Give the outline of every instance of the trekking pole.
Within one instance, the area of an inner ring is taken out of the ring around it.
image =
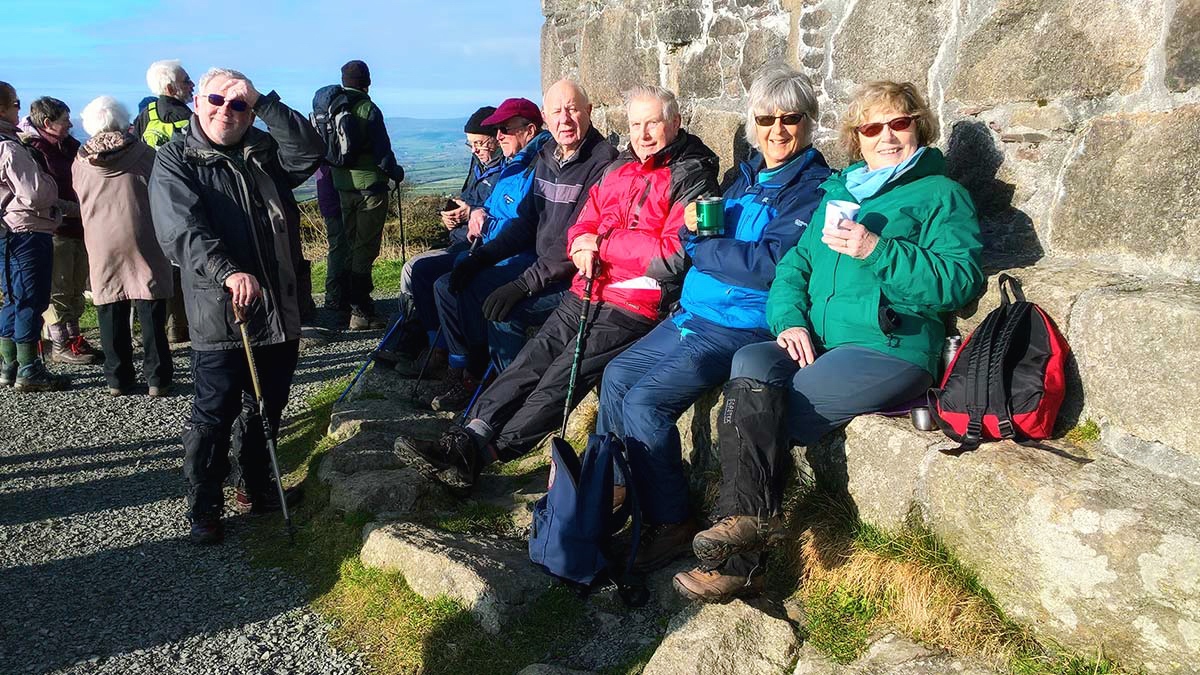
[[[583,351],[587,315],[590,309],[594,279],[597,270],[593,269],[593,276],[588,278],[585,285],[583,303],[579,319],[579,325],[574,354],[571,366],[566,399],[564,405],[563,421],[559,436],[565,439],[568,420],[572,406],[571,404],[578,374],[578,367]]]
[[[401,241],[402,258],[406,264],[408,262],[406,244],[406,233],[404,225],[401,202],[400,181],[394,181],[397,210],[397,216],[399,224]]]
[[[468,415],[473,408],[482,391],[486,381],[493,371],[496,363],[490,362],[488,367],[480,381],[468,405],[464,411],[460,422],[464,427],[468,419]]]
[[[422,380],[435,349],[443,333],[444,327],[440,324],[431,343],[413,386],[410,396],[410,402],[415,402],[419,385]],[[481,240],[481,237],[473,239],[468,252],[468,256],[473,254]]]
[[[377,354],[389,340],[397,328],[403,323],[405,318],[402,311],[389,331],[377,345],[368,355],[366,360],[353,379],[347,386],[337,400],[336,403],[340,403],[364,373],[366,369],[372,362]]]
[[[239,326],[245,352],[260,416],[262,420],[267,448],[285,522],[290,544],[294,544],[294,537],[295,531],[289,511],[283,486],[276,453],[276,437],[266,411],[255,361],[250,342],[247,326],[247,318],[242,307],[234,303],[233,307],[235,316],[235,321]]]

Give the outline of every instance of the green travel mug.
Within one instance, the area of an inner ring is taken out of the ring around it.
[[[725,231],[723,215],[724,211],[723,205],[724,201],[722,197],[705,197],[696,200],[697,226],[697,235],[702,236],[723,236]]]

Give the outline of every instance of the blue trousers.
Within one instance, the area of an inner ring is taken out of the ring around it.
[[[597,434],[612,432],[625,440],[635,484],[646,520],[652,523],[679,523],[688,518],[688,485],[683,471],[681,443],[676,425],[679,416],[704,393],[728,380],[733,354],[743,346],[763,339],[763,333],[713,326],[711,330],[682,331],[672,319],[667,319],[610,363],[603,373]]]
[[[797,445],[809,445],[827,433],[849,422],[856,416],[884,410],[917,397],[931,386],[932,376],[925,370],[908,362],[871,349],[849,346],[837,347],[821,354],[813,363],[802,369],[773,341],[749,345],[738,351],[733,360],[730,378],[745,377],[788,389],[788,427],[793,440]]]
[[[33,343],[39,341],[42,325],[42,316],[49,304],[51,290],[53,259],[53,238],[51,234],[30,232],[16,233],[9,231],[0,240],[0,282],[4,297],[0,310],[0,337],[11,339],[17,343]]]
[[[440,324],[437,304],[434,292],[435,284],[439,278],[451,271],[460,255],[469,248],[466,244],[454,244],[445,250],[416,258],[412,261],[409,290],[416,317],[420,322],[424,330],[428,333],[436,332]]]

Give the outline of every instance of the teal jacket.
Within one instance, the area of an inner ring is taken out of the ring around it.
[[[978,296],[984,283],[979,261],[982,244],[976,210],[970,195],[961,185],[944,175],[945,163],[942,152],[929,147],[913,167],[874,196],[862,201],[858,221],[880,237],[874,251],[862,261],[834,252],[820,240],[828,200],[857,201],[846,188],[845,175],[863,164],[859,163],[833,175],[822,184],[825,195],[796,247],[780,261],[767,301],[767,322],[776,335],[791,327],[807,328],[819,352],[846,345],[872,349],[917,365],[936,376],[945,330],[939,313],[956,310]],[[886,335],[879,322],[880,308],[891,308],[899,319],[897,327]]]

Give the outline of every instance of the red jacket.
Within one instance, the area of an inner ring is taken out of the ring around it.
[[[577,236],[589,233],[599,235],[599,266],[593,286],[593,301],[609,303],[654,320],[662,318],[676,300],[685,269],[684,254],[679,236],[685,205],[699,196],[719,194],[717,179],[718,158],[699,138],[681,130],[673,142],[642,163],[630,149],[623,151],[589,192],[587,201],[567,236],[568,252]],[[586,280],[577,275],[570,290],[582,299]]]

